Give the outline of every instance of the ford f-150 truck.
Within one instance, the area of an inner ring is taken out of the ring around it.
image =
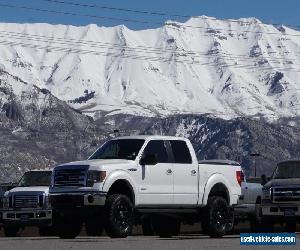
[[[52,212],[49,201],[48,196],[51,179],[52,170],[33,170],[31,171],[25,172],[23,176],[16,187],[10,190],[5,192],[3,199],[3,226],[5,235],[9,237],[16,237],[19,229],[29,225],[39,226],[40,234],[43,235],[49,230],[52,222]]]
[[[285,222],[287,231],[295,232],[296,228],[296,223],[300,221],[300,160],[292,160],[278,163],[276,167],[270,180],[264,185],[263,190],[261,209],[263,220],[266,230],[272,231],[274,223]]]
[[[50,189],[50,200],[53,210],[53,220],[57,230],[56,233],[62,238],[74,238],[79,234],[82,223],[85,223],[86,231],[96,235],[105,228],[107,234],[111,237],[127,237],[131,233],[134,223],[145,220],[150,221],[156,234],[162,237],[177,235],[180,231],[180,222],[192,224],[201,220],[203,231],[213,237],[221,237],[232,227],[233,217],[232,206],[237,204],[241,191],[242,174],[240,165],[236,162],[225,160],[210,160],[198,162],[195,152],[189,140],[184,138],[164,136],[131,136],[112,139],[103,144],[88,160],[68,163],[60,165],[54,168]]]

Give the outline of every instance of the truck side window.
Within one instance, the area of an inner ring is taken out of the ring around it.
[[[192,163],[192,159],[190,153],[190,152],[185,141],[175,140],[171,140],[170,142],[174,157],[175,163],[190,164]]]
[[[146,155],[151,154],[156,156],[158,163],[167,163],[168,161],[168,156],[166,148],[163,140],[153,140],[149,142],[146,147],[143,154]]]

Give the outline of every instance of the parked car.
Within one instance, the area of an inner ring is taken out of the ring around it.
[[[263,218],[263,222],[268,231],[272,231],[274,223],[282,222],[286,223],[286,230],[288,231],[295,232],[296,228],[296,224],[300,221],[300,160],[291,160],[278,163],[274,171],[272,176],[269,181],[265,184],[263,188],[261,209]]]
[[[261,204],[262,190],[262,178],[247,178],[245,177],[243,182],[241,183],[242,193],[239,200],[239,204],[234,207],[235,216],[236,224],[240,221],[250,221],[251,229],[253,232],[260,228],[261,220],[260,208]]]
[[[148,229],[153,228],[156,234],[162,237],[171,236],[179,234],[181,221],[192,224],[201,220],[203,231],[213,237],[222,237],[233,225],[233,212],[232,207],[237,204],[241,191],[242,174],[240,165],[236,162],[224,160],[211,160],[198,162],[195,152],[189,140],[184,138],[163,136],[131,136],[112,139],[99,148],[88,160],[68,163],[55,167],[52,177],[50,192],[50,198],[53,209],[53,220],[58,230],[57,234],[62,238],[73,238],[79,235],[83,221],[88,234],[100,234],[104,227],[109,237],[126,237],[131,234],[132,228],[135,222],[141,222]]]
[[[51,178],[52,170],[33,170],[25,173],[15,188],[5,192],[3,199],[3,226],[5,235],[9,237],[17,236],[18,231],[28,225],[38,226],[41,235],[44,235],[48,233],[51,227],[52,219],[52,210],[49,203],[48,194]]]

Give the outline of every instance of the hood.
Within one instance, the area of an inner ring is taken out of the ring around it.
[[[94,160],[89,160],[72,162],[68,163],[62,164],[55,168],[62,168],[66,169],[69,167],[75,168],[74,167],[74,166],[78,166],[82,167],[84,166],[87,170],[88,168],[90,169],[102,167],[108,168],[112,165],[115,169],[116,166],[125,166],[123,167],[130,165],[135,162],[133,160],[119,159],[92,159]]]
[[[291,178],[287,179],[273,179],[268,182],[264,185],[264,188],[268,188],[278,186],[291,186],[295,185],[296,186],[300,186],[300,178]]]
[[[40,193],[44,193],[48,194],[49,190],[49,187],[41,186],[36,186],[32,187],[16,187],[12,189],[11,190],[6,192],[5,195],[19,193],[36,192]]]

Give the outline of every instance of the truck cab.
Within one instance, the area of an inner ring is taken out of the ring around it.
[[[4,232],[6,236],[11,237],[17,236],[20,229],[30,225],[33,226],[38,226],[41,234],[51,226],[52,220],[52,210],[50,206],[48,197],[52,171],[53,170],[34,170],[26,172],[23,175],[15,188],[5,192],[3,199],[3,210],[2,212]]]

